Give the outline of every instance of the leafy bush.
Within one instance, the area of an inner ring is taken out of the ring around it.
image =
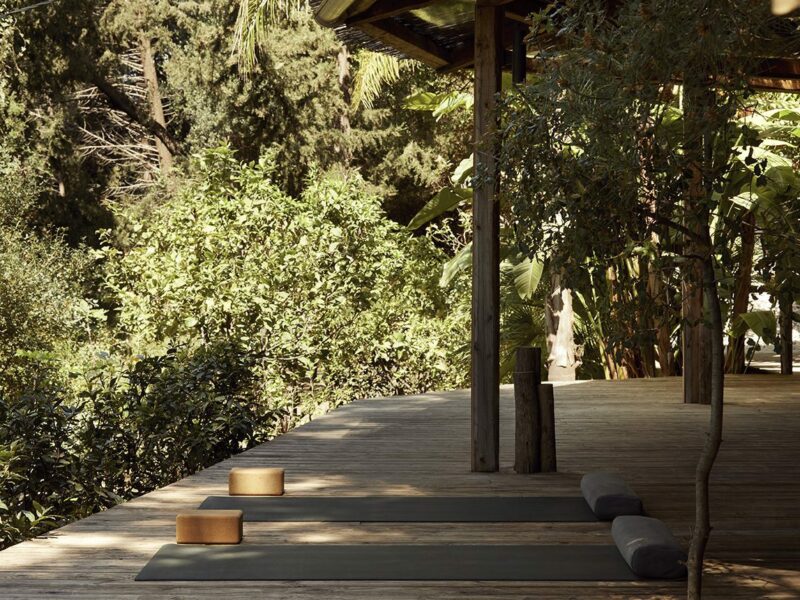
[[[24,169],[0,147],[0,387],[11,378],[25,377],[24,360],[19,357],[19,353],[56,352],[66,355],[74,351],[80,343],[87,339],[92,321],[98,316],[91,301],[86,298],[85,284],[91,261],[85,252],[69,248],[58,236],[38,232],[34,226],[36,194],[41,185],[36,177]]]
[[[29,387],[17,394],[9,391],[9,386],[0,387],[0,548],[44,531],[56,523],[57,519],[51,512],[55,505],[60,511],[77,500],[73,495],[77,487],[77,464],[69,458],[70,435],[73,413],[63,404],[64,392],[54,382],[56,378],[47,364],[29,365],[37,375],[29,380]]]
[[[257,397],[251,368],[252,359],[233,344],[210,345],[194,352],[172,349],[163,355],[141,358],[119,364],[107,358],[85,373],[85,389],[76,400],[68,387],[59,384],[59,375],[46,363],[27,363],[38,376],[18,394],[7,390],[0,394],[0,548],[72,519],[87,514],[167,484],[221,460],[267,438],[274,431],[269,427],[273,420]]]
[[[359,178],[333,174],[310,179],[299,199],[285,195],[271,180],[271,160],[249,165],[239,164],[227,150],[217,150],[197,158],[192,181],[176,196],[142,220],[128,211],[119,215],[130,231],[124,248],[105,247],[109,287],[118,306],[119,325],[135,351],[158,349],[166,339],[194,347],[215,340],[235,340],[259,357],[259,377],[269,396],[289,399],[291,405],[343,402],[359,396],[407,393],[457,382],[447,367],[446,356],[461,331],[443,317],[449,313],[449,299],[437,284],[441,256],[427,239],[416,239],[386,219],[376,198],[370,196]]]

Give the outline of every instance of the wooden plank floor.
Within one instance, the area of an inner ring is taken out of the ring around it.
[[[664,520],[685,542],[692,518],[693,471],[706,427],[708,408],[680,404],[680,379],[616,382],[584,382],[560,387],[556,390],[560,474],[520,476],[510,472],[513,448],[513,390],[502,389],[502,473],[476,475],[468,472],[469,399],[465,391],[355,402],[271,442],[163,489],[0,553],[0,598],[41,598],[49,595],[82,598],[313,598],[338,599],[441,598],[684,598],[683,584],[624,583],[370,582],[135,583],[132,578],[160,546],[173,540],[175,512],[195,506],[209,494],[225,494],[227,470],[233,466],[278,465],[287,467],[287,493],[311,495],[463,495],[492,494],[575,495],[581,473],[602,468],[620,472],[642,496],[650,513]],[[800,598],[800,376],[753,375],[728,378],[725,442],[713,475],[714,530],[709,550],[711,559],[704,598]],[[608,524],[376,524],[250,523],[245,526],[246,543],[558,543],[607,544],[610,540]]]

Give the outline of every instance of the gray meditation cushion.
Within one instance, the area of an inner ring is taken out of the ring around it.
[[[612,526],[612,536],[621,554],[633,572],[640,577],[659,579],[683,579],[687,573],[686,564],[687,556],[676,539],[665,524],[657,519],[641,516],[621,516],[614,520]]]
[[[643,509],[641,500],[625,482],[621,477],[610,473],[597,472],[586,474],[581,481],[581,491],[587,503],[598,518],[602,520],[612,520],[616,517],[626,515],[640,515]]]

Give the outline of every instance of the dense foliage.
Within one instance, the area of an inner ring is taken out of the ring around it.
[[[265,398],[278,398],[299,409],[304,402],[337,404],[349,398],[373,394],[389,395],[414,392],[448,380],[445,349],[453,343],[448,298],[439,287],[435,266],[442,258],[426,238],[416,238],[384,218],[377,197],[366,192],[364,183],[355,175],[314,175],[298,198],[286,195],[272,180],[276,168],[268,157],[253,165],[241,165],[225,149],[204,154],[193,166],[191,179],[182,192],[134,223],[121,214],[127,234],[123,249],[106,248],[107,284],[117,306],[118,331],[137,352],[161,347],[167,340],[189,345],[225,339],[239,342],[260,359]]]
[[[15,232],[2,230],[3,317],[0,392],[0,521],[4,545],[62,521],[159,487],[280,433],[319,412],[360,397],[409,393],[462,384],[464,373],[449,366],[448,356],[464,340],[466,320],[460,296],[450,295],[437,285],[442,255],[427,238],[417,238],[384,217],[379,200],[356,175],[313,173],[300,197],[289,196],[274,182],[275,164],[271,154],[254,164],[239,163],[226,148],[200,154],[189,168],[190,174],[174,195],[118,211],[119,227],[105,234],[106,243],[91,255],[67,249],[58,239],[18,240]],[[81,285],[91,268],[102,274],[97,301],[84,297]],[[98,322],[97,302],[108,308],[110,328]]]
[[[562,43],[555,49],[544,44],[537,56],[538,75],[506,97],[503,160],[507,177],[505,194],[520,245],[525,252],[548,259],[547,271],[562,273],[575,297],[577,339],[583,349],[583,374],[619,378],[681,373],[685,285],[700,285],[698,275],[687,276],[686,266],[703,253],[713,254],[731,349],[736,347],[751,292],[759,288],[750,278],[755,242],[742,244],[742,236],[756,238],[764,255],[800,256],[797,233],[799,179],[795,169],[796,101],[753,93],[749,77],[760,55],[783,51],[797,40],[769,21],[767,6],[745,8],[735,1],[695,7],[692,11],[674,2],[632,2],[620,7],[612,20],[595,2],[578,3],[571,11],[554,6],[534,18],[534,36],[558,35]],[[744,354],[728,361],[730,370],[744,370]],[[784,293],[795,298],[800,290],[784,278]],[[681,36],[686,27],[704,32],[699,38]],[[764,281],[776,278],[764,272]]]

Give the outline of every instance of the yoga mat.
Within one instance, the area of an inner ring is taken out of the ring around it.
[[[360,497],[309,497],[291,496],[269,497],[235,496],[211,496],[200,505],[200,509],[239,509],[244,511],[244,521],[366,522],[596,522],[597,518],[582,497],[402,497],[382,496]]]
[[[615,546],[585,545],[370,545],[263,545],[205,546],[171,544],[163,546],[138,575],[136,581],[335,581],[616,581],[633,581],[638,579],[631,571]]]

